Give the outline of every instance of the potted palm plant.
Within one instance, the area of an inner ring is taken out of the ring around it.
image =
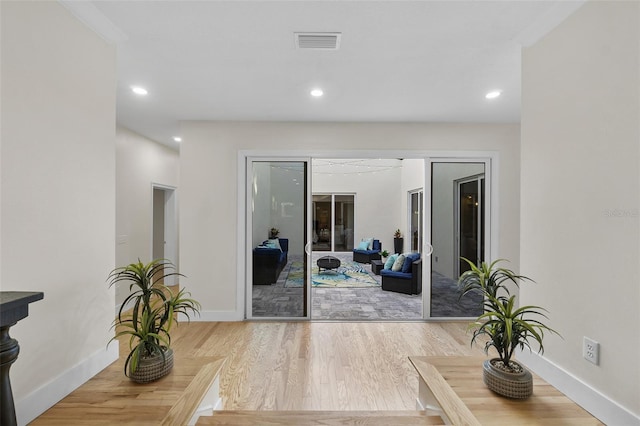
[[[184,314],[188,320],[191,314],[199,314],[200,304],[191,298],[189,293],[182,289],[175,293],[164,283],[165,278],[184,275],[175,272],[175,265],[164,259],[158,259],[145,264],[140,261],[112,270],[108,277],[109,287],[119,283],[128,283],[130,294],[124,300],[114,321],[115,335],[110,342],[123,336],[129,336],[129,352],[124,365],[124,373],[133,381],[139,383],[147,383],[158,379],[169,373],[173,366],[173,352],[170,347],[171,341],[170,332],[179,314]],[[131,312],[124,309],[132,304]]]
[[[511,270],[497,266],[503,259],[497,260],[489,264],[482,262],[479,268],[468,259],[462,258],[472,268],[459,276],[460,298],[471,292],[478,292],[484,296],[484,311],[470,326],[473,330],[472,345],[480,338],[487,338],[484,348],[486,354],[493,347],[499,356],[483,362],[483,382],[493,391],[504,396],[521,399],[531,396],[533,389],[532,375],[527,369],[513,359],[514,350],[527,348],[532,351],[531,343],[535,342],[538,346],[538,353],[544,353],[543,340],[545,331],[559,334],[541,322],[541,317],[547,318],[542,307],[532,305],[516,307],[515,296],[509,293],[508,283],[518,287],[521,281],[533,281],[529,278],[516,274]]]
[[[402,253],[403,249],[403,238],[400,229],[397,229],[394,233],[394,252],[397,253]]]

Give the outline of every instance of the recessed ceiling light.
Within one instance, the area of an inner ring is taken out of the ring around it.
[[[311,90],[310,94],[314,97],[319,97],[323,96],[323,90],[318,88]]]
[[[501,91],[497,90],[495,91],[493,91],[489,92],[485,95],[486,99],[494,99],[500,96],[501,95]]]
[[[178,136],[174,136],[173,139],[176,142],[181,142],[182,140],[182,138]]]
[[[131,90],[136,94],[141,95],[147,95],[148,93],[148,91],[142,87],[138,86],[131,86]]]

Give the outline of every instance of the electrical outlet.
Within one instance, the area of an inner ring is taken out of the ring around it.
[[[599,363],[599,343],[585,336],[583,339],[583,357],[590,362],[596,365],[600,364]]]

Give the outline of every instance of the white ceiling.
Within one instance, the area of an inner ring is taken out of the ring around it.
[[[172,137],[179,134],[181,120],[486,122],[518,122],[520,115],[520,52],[522,47],[532,44],[581,6],[584,1],[304,1],[61,1],[69,10],[108,41],[116,44],[118,56],[117,119],[120,124],[156,141],[175,147]],[[297,49],[294,42],[294,32],[342,32],[340,49],[334,51]],[[133,85],[143,85],[150,93],[145,97],[134,96],[129,87]],[[502,97],[489,101],[484,96],[489,90],[502,90]],[[326,94],[321,98],[311,98],[309,90],[320,86]]]

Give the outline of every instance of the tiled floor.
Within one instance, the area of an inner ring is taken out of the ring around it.
[[[311,301],[311,318],[318,320],[416,320],[422,318],[422,295],[413,295],[384,291],[379,287],[369,287],[367,288],[312,288]],[[284,285],[289,269],[285,267],[276,284],[253,286],[253,317],[303,317],[303,288],[285,288]],[[479,298],[469,297],[462,301],[458,301],[456,282],[434,272],[432,276],[432,317],[452,317],[477,316],[481,309]],[[343,260],[352,260],[352,253],[330,253]],[[314,263],[319,257],[329,254],[325,252],[313,252],[312,259]],[[370,272],[371,276],[380,282],[381,277]],[[289,265],[296,259],[289,259]]]

